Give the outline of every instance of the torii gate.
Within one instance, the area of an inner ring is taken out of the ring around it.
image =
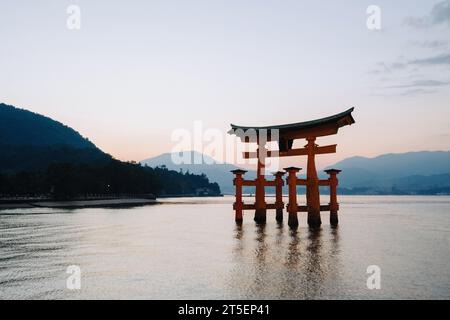
[[[256,152],[243,152],[244,159],[257,158],[257,176],[255,180],[244,180],[245,170],[233,170],[235,177],[234,182],[236,190],[236,199],[234,206],[236,222],[241,222],[243,218],[242,211],[246,210],[255,209],[255,215],[254,220],[258,223],[266,223],[266,209],[276,209],[276,219],[281,223],[283,216],[282,188],[283,184],[282,176],[287,172],[288,176],[286,180],[289,186],[289,202],[286,207],[289,214],[288,224],[295,229],[298,225],[297,212],[308,212],[308,225],[314,228],[321,225],[320,211],[330,211],[330,223],[334,225],[338,223],[337,213],[339,208],[336,191],[338,182],[337,175],[340,171],[336,169],[325,170],[330,179],[322,180],[318,179],[315,162],[315,154],[336,153],[336,145],[318,146],[315,142],[317,137],[337,134],[340,127],[353,124],[355,121],[351,114],[355,108],[351,108],[346,111],[326,118],[297,123],[262,127],[248,127],[231,124],[230,134],[235,134],[245,143],[251,142],[246,134],[250,130],[256,134],[256,141],[258,148]],[[285,172],[281,171],[274,173],[275,179],[267,182],[264,175],[265,157],[277,156],[282,157],[307,155],[307,179],[298,179],[296,175],[301,169],[297,167],[284,168]],[[244,204],[242,200],[242,186],[256,186],[255,204]],[[330,201],[328,205],[320,205],[320,199],[319,186],[330,186]],[[275,186],[276,192],[276,202],[268,205],[265,200],[265,186]],[[297,185],[306,185],[306,206],[297,205]],[[279,151],[275,153],[271,151],[267,151],[265,145],[267,141],[274,141],[274,137],[278,137]],[[294,139],[306,139],[307,143],[304,148],[292,149]],[[260,132],[266,133],[266,139],[260,139]],[[278,130],[278,135],[272,135],[272,130]]]

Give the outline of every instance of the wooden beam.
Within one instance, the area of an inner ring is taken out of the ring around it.
[[[254,180],[243,180],[243,186],[254,186],[256,185],[256,181]]]
[[[298,148],[296,149],[292,149],[288,151],[267,151],[267,153],[266,157],[278,157],[297,156],[308,155],[308,151],[307,148]],[[336,144],[332,145],[331,145],[315,147],[314,153],[317,154],[323,154],[336,153]],[[243,152],[243,158],[246,159],[254,159],[258,158],[258,152]]]
[[[255,204],[242,204],[242,210],[254,210],[255,208]],[[277,209],[279,204],[275,203],[270,203],[266,204],[266,209]],[[235,207],[236,205],[237,204],[232,205]]]
[[[298,207],[298,211],[301,212],[307,212],[308,210],[307,206],[305,205],[299,205]],[[320,205],[320,211],[329,211],[330,209],[330,205]]]
[[[319,180],[319,186],[328,186],[330,185],[330,181],[327,179],[325,180]]]
[[[281,157],[288,156],[297,156],[308,155],[308,151],[307,148],[300,148],[296,149],[292,149],[288,151],[283,152],[279,152],[279,156]],[[314,153],[317,154],[323,154],[336,153],[336,144],[332,145],[329,145],[325,146],[315,147]]]
[[[243,208],[241,209],[246,210],[253,210],[255,209],[255,205],[253,204],[243,204]]]
[[[266,208],[269,209],[277,209],[277,204],[275,203],[268,203],[270,204],[266,204]]]
[[[267,181],[266,179],[265,184],[265,186],[276,186],[276,181]]]

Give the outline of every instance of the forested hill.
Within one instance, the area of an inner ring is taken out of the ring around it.
[[[158,195],[220,195],[220,187],[215,183],[211,183],[205,175],[199,175],[174,171],[163,168],[149,168],[133,162],[123,162],[115,159],[98,148],[90,141],[68,126],[44,116],[8,105],[0,103],[0,198],[5,198],[19,196],[53,196],[57,198],[72,198],[93,195],[121,195],[144,194],[152,193]]]
[[[14,172],[25,170],[41,169],[46,167],[50,164],[63,162],[93,164],[96,163],[104,163],[112,159],[111,156],[103,152],[87,139],[81,136],[78,132],[67,126],[59,122],[44,116],[8,105],[0,103],[0,172]]]
[[[6,145],[21,146],[25,145],[30,146],[47,146],[64,145],[76,148],[90,148],[97,149],[95,145],[87,139],[83,137],[75,130],[59,122],[45,116],[12,106],[0,103],[0,145]]]

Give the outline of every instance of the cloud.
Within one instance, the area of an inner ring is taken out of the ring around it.
[[[408,96],[412,96],[424,94],[430,94],[438,92],[437,90],[433,89],[416,88],[412,88],[401,92],[396,91],[394,92],[390,91],[386,92],[385,89],[382,93],[380,92],[371,94],[372,96],[385,97],[389,97]]]
[[[450,52],[445,54],[431,57],[409,61],[408,64],[415,65],[450,65]]]
[[[405,91],[400,94],[402,96],[409,96],[423,94],[429,94],[437,92],[437,90],[431,90],[427,89],[417,88],[418,89],[413,89]]]
[[[387,88],[408,88],[427,87],[440,87],[450,85],[450,81],[446,81],[428,80],[418,80],[420,81],[415,81],[411,83],[407,84],[389,86],[385,87]]]
[[[393,85],[381,87],[390,94],[406,96],[435,93],[450,85],[450,81],[445,80],[440,77],[442,81],[434,80],[429,80],[429,78],[435,78],[436,74],[448,73],[448,67],[450,67],[450,42],[448,38],[448,31],[447,27],[450,27],[450,0],[441,0],[433,6],[427,15],[419,17],[409,17],[404,21],[407,25],[418,28],[428,29],[426,34],[430,35],[426,38],[420,39],[409,43],[414,46],[426,49],[431,49],[429,56],[404,58],[406,57],[397,57],[397,61],[385,62],[380,62],[368,73],[380,77],[390,76],[388,80],[382,82],[386,85],[390,83]],[[444,35],[437,35],[437,31],[444,32]]]
[[[385,89],[407,89],[403,91],[398,91],[394,90],[390,95],[397,96],[397,95],[404,96],[411,96],[425,94],[430,94],[438,92],[438,88],[450,85],[450,81],[425,80],[419,80],[414,82],[397,85],[384,86]]]
[[[391,73],[395,71],[402,70],[411,70],[411,67],[420,67],[437,66],[441,66],[450,65],[450,53],[444,53],[446,54],[437,55],[429,57],[410,60],[403,62],[386,63],[384,62],[377,63],[376,68],[367,73],[377,75],[380,74]],[[417,71],[416,69],[412,71]]]
[[[432,49],[440,49],[445,48],[449,46],[449,41],[441,40],[427,40],[425,41],[417,41],[411,42],[411,45],[423,48]]]
[[[437,136],[441,137],[450,137],[450,133],[443,133]]]
[[[427,28],[432,27],[438,25],[447,24],[450,28],[450,0],[446,0],[438,3],[434,5],[431,11],[428,15],[421,17],[407,17],[404,21],[405,24],[416,28]]]
[[[434,6],[430,14],[433,25],[434,24],[448,23],[450,27],[450,0],[449,0],[438,3]]]
[[[401,62],[388,63],[382,62],[377,63],[377,64],[376,68],[370,71],[369,70],[369,74],[377,74],[390,73],[397,70],[401,70],[406,68],[408,64]]]
[[[415,28],[425,28],[429,26],[429,23],[426,18],[418,17],[408,17],[404,20],[404,24]]]

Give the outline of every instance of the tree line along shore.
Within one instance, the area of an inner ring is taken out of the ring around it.
[[[43,203],[56,202],[83,202],[101,201],[97,203],[114,203],[118,204],[130,202],[139,202],[135,199],[141,199],[143,203],[149,203],[159,196],[163,197],[168,195],[179,196],[220,196],[221,192],[217,183],[211,183],[205,175],[198,175],[187,172],[179,172],[162,167],[152,168],[129,162],[123,162],[113,159],[106,163],[99,165],[63,163],[49,165],[46,169],[5,173],[0,173],[0,205],[7,205],[32,204],[38,206]]]

